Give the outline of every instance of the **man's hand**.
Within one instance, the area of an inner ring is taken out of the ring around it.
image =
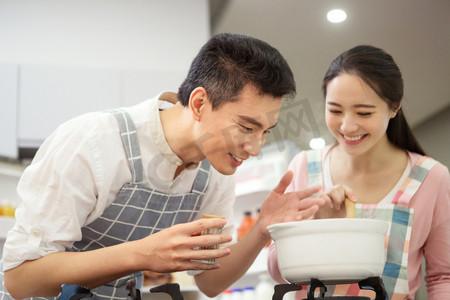
[[[286,193],[285,192],[293,177],[293,173],[289,170],[282,178],[277,186],[275,187],[264,201],[261,208],[259,220],[258,219],[261,232],[265,235],[269,235],[266,227],[272,224],[295,221],[299,221],[310,218],[312,216],[327,202],[323,197],[315,198],[311,198],[312,195],[320,191],[321,187],[319,186],[310,187],[302,190]]]
[[[203,230],[224,226],[226,222],[223,218],[213,218],[209,219],[202,219],[187,223],[175,225],[143,239],[137,241],[140,257],[139,261],[143,262],[142,269],[162,273],[189,270],[209,270],[219,268],[219,264],[208,264],[196,261],[194,260],[205,260],[221,258],[230,254],[230,248],[200,250],[199,247],[203,247],[226,243],[231,241],[232,237],[229,235],[220,234],[208,235],[200,235]]]

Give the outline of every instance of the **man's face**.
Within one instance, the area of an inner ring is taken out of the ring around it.
[[[281,97],[277,98],[267,95],[260,95],[256,89],[251,86],[247,85],[237,97],[238,101],[225,103],[213,111],[209,100],[205,107],[200,120],[197,124],[197,145],[204,156],[212,165],[217,170],[221,173],[227,175],[233,174],[240,165],[250,156],[257,156],[269,132],[277,123],[281,102]]]

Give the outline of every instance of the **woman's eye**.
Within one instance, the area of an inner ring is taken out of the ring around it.
[[[337,114],[342,112],[338,110],[334,110],[330,109],[329,112],[333,114]]]
[[[358,113],[360,116],[368,116],[372,114],[371,112],[362,112]]]

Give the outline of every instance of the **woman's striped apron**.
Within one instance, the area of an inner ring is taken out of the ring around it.
[[[408,253],[414,210],[409,208],[409,203],[412,197],[419,188],[431,168],[435,165],[436,161],[424,155],[416,164],[412,169],[408,177],[396,194],[391,204],[386,205],[370,204],[356,204],[356,217],[363,218],[379,219],[389,222],[389,228],[386,238],[386,246],[387,254],[386,263],[383,272],[382,279],[390,300],[404,299],[408,296],[409,290],[407,272]],[[307,150],[308,172],[308,185],[323,185],[321,150]],[[351,296],[365,296],[369,297],[375,295],[372,291],[360,289],[356,283],[352,284],[333,285],[327,286],[327,291],[326,295],[342,296],[346,295]]]

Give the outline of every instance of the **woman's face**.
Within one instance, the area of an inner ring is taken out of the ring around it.
[[[358,76],[349,74],[341,74],[329,82],[327,86],[326,105],[326,122],[330,131],[335,137],[342,148],[348,153],[354,155],[359,155],[380,146],[388,142],[386,131],[390,118],[394,117],[396,112],[392,111],[384,100]]]

